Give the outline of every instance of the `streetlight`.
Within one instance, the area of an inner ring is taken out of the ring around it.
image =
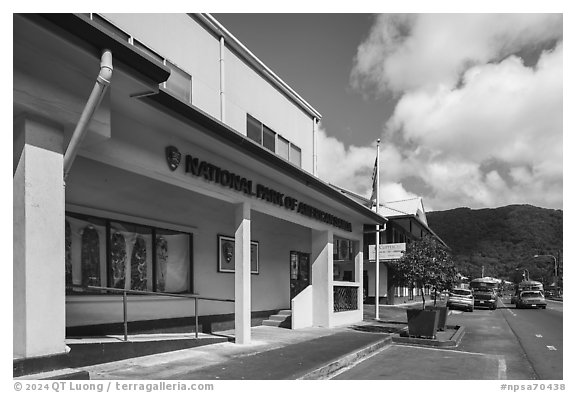
[[[557,283],[558,276],[557,271],[557,261],[555,256],[551,254],[540,255],[536,254],[538,255],[534,255],[534,258],[543,257],[552,257],[554,261],[554,283],[558,284]]]

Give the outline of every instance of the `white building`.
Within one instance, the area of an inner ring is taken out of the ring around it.
[[[14,221],[14,362],[66,356],[66,332],[105,332],[124,323],[121,289],[184,294],[230,301],[200,300],[196,311],[193,298],[129,295],[128,317],[129,324],[175,320],[189,321],[199,314],[203,329],[215,321],[233,321],[237,343],[250,343],[251,318],[287,309],[292,310],[292,328],[315,326],[331,327],[362,320],[363,225],[385,224],[385,219],[316,178],[316,133],[320,114],[270,70],[209,14],[14,14],[14,156],[13,179]],[[335,275],[334,253],[349,273]],[[78,289],[85,286],[115,288],[121,292]],[[99,104],[96,93],[109,84]]]

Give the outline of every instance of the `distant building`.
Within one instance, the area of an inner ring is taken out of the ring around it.
[[[14,14],[13,105],[14,122],[13,169],[14,233],[13,275],[13,348],[15,361],[67,356],[66,335],[104,334],[123,325],[122,290],[200,296],[199,308],[195,310],[193,298],[129,294],[128,328],[165,323],[191,323],[198,314],[203,330],[236,327],[236,343],[250,343],[251,318],[265,318],[283,309],[292,310],[292,328],[340,325],[362,321],[364,226],[382,224],[387,220],[316,177],[317,132],[320,114],[208,14],[122,14]],[[97,93],[109,85],[101,100]],[[114,288],[117,292],[93,289]]]
[[[446,244],[428,225],[422,197],[415,197],[409,199],[380,203],[379,214],[387,219],[385,231],[381,233],[380,244],[408,244],[427,235],[431,236],[445,247],[449,248]],[[364,253],[365,259],[363,275],[364,287],[368,289],[365,294],[368,302],[373,301],[375,296],[375,276],[376,272],[374,260],[370,261],[368,247],[375,244],[375,226],[366,226],[364,240]],[[380,260],[381,265],[379,270],[380,276],[380,286],[379,291],[380,297],[403,296],[410,296],[409,288],[397,287],[390,293],[391,288],[386,260]],[[343,193],[353,198],[366,206],[371,206],[371,200],[339,187],[334,186]]]

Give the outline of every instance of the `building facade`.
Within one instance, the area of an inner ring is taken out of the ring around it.
[[[393,286],[388,271],[388,262],[399,257],[408,244],[425,236],[431,236],[445,248],[449,248],[443,240],[428,226],[423,200],[420,196],[403,200],[380,203],[378,214],[387,219],[386,224],[381,230],[379,239],[381,247],[389,250],[379,259],[379,297],[392,305],[395,297],[414,296],[411,288]],[[363,279],[364,297],[366,302],[374,302],[376,294],[376,272],[375,257],[369,251],[371,246],[375,251],[376,237],[376,227],[368,224],[365,228],[363,241],[364,245],[364,255]],[[345,189],[332,185],[339,191],[366,206],[372,206],[373,202],[369,199]],[[429,288],[425,288],[425,293],[429,294]]]
[[[386,220],[316,177],[316,131],[321,115],[208,14],[14,14],[14,93],[13,196],[14,222],[13,295],[14,359],[27,359],[66,355],[66,332],[102,332],[123,322],[122,290],[139,291],[149,295],[130,293],[127,317],[129,323],[193,318],[199,315],[204,322],[229,319],[234,325],[236,343],[249,343],[252,317],[286,309],[292,310],[292,328],[342,325],[362,320],[364,225],[383,225]],[[199,296],[198,310],[193,297],[171,297],[164,294]]]

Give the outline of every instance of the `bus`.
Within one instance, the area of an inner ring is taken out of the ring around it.
[[[489,277],[483,277],[481,278],[477,278],[470,281],[469,288],[473,291],[474,301],[474,307],[485,307],[490,309],[495,310],[497,306],[497,293],[501,281],[497,279]]]
[[[517,284],[516,286],[514,294],[511,299],[511,303],[514,304],[518,298],[521,292],[526,291],[540,291],[544,296],[544,288],[542,283],[538,281],[530,280],[524,280]]]

